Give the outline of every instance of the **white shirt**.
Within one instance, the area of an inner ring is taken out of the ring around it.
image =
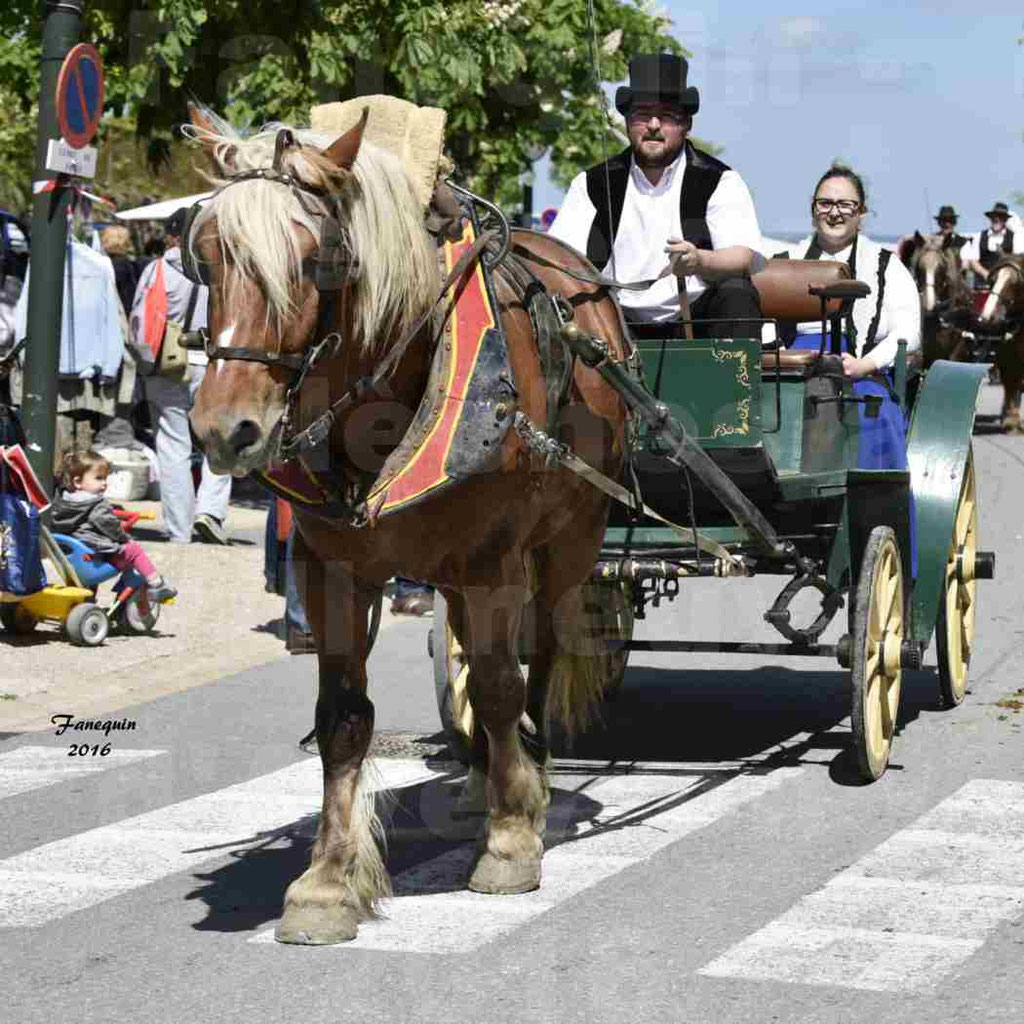
[[[640,168],[632,161],[619,225],[610,261],[600,270],[625,283],[658,277],[669,262],[664,250],[669,238],[683,238],[680,215],[681,189],[686,167],[686,148],[664,172],[657,185],[652,185]],[[761,237],[753,202],[746,184],[735,170],[724,171],[710,198],[705,216],[714,250],[743,245],[755,251],[760,249]],[[585,253],[590,230],[597,212],[587,193],[586,173],[574,177],[563,204],[548,233]],[[677,277],[671,273],[644,291],[620,291],[617,297],[631,319],[657,321],[680,317]],[[691,303],[708,287],[700,276],[686,276],[686,292]]]
[[[894,252],[886,268],[884,297],[874,347],[869,354],[880,370],[891,366],[896,358],[898,340],[907,340],[909,352],[920,348],[921,323],[920,300],[916,284],[911,274]],[[882,247],[861,233],[857,239],[856,272],[857,279],[869,285],[872,293],[853,303],[853,320],[857,336],[857,357],[861,355],[877,307],[878,267]],[[788,253],[792,259],[804,259],[814,236],[807,236]],[[822,323],[818,320],[798,323],[797,333],[815,334],[820,332]],[[852,245],[835,254],[824,254],[819,258],[846,263],[849,259]]]
[[[967,259],[980,260],[981,252],[981,232],[970,236],[968,243],[961,250],[961,259]],[[989,228],[987,238],[987,249],[991,252],[1001,251],[1006,232],[1005,228],[997,234]],[[1013,232],[1012,254],[1017,255],[1024,254],[1024,230],[1018,231],[1010,228]]]

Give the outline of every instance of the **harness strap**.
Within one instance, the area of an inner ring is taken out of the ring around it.
[[[634,514],[641,513],[671,528],[700,550],[721,560],[731,570],[728,575],[748,575],[745,564],[719,543],[690,528],[681,526],[661,515],[620,484],[594,468],[580,458],[567,446],[535,427],[524,413],[516,412],[513,428],[530,449],[544,455],[550,465],[556,463],[563,465],[600,490],[623,504]]]
[[[633,291],[644,291],[660,280],[673,273],[670,264],[666,266],[657,277],[631,282],[622,282],[602,274],[568,268],[555,263],[541,255],[533,252],[517,244],[513,244],[511,252],[526,262],[532,262],[544,267],[555,269],[577,281],[602,287]]]

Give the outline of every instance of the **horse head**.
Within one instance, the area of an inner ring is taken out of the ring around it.
[[[981,323],[988,324],[999,322],[1015,314],[1024,314],[1024,256],[1006,256],[997,263],[990,273],[990,290],[979,318]]]
[[[963,279],[958,249],[952,245],[949,236],[915,234],[915,248],[910,262],[922,299],[922,310],[925,315],[934,315],[940,303],[955,300],[963,290]]]
[[[193,107],[189,135],[201,144],[214,167],[215,195],[188,217],[181,242],[185,273],[209,285],[209,323],[205,346],[210,362],[191,413],[192,424],[214,471],[242,476],[277,459],[287,435],[312,404],[336,391],[340,373],[350,384],[372,367],[381,350],[433,300],[439,271],[410,178],[397,158],[362,140],[368,114],[339,138],[280,125],[246,139],[223,120]],[[319,401],[319,413],[329,401]]]

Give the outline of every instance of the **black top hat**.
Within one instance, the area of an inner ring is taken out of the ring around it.
[[[1009,220],[1010,212],[1006,203],[1000,202],[996,202],[991,210],[985,211],[985,216],[990,217],[999,216],[1006,220]]]
[[[953,206],[945,205],[940,207],[939,211],[935,218],[939,222],[946,220],[952,220],[955,224],[958,219],[958,217]]]
[[[699,93],[696,87],[687,87],[688,62],[681,56],[663,53],[638,55],[629,62],[629,86],[622,86],[617,89],[615,103],[617,110],[625,116],[633,103],[639,101],[650,101],[677,104],[689,115],[697,113],[699,106]]]
[[[188,210],[186,207],[181,207],[164,220],[164,228],[165,234],[180,236]]]

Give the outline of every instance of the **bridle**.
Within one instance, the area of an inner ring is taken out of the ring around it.
[[[280,352],[280,336],[274,351],[216,345],[205,330],[200,332],[202,348],[208,358],[254,362],[291,371],[293,377],[286,392],[277,455],[284,462],[325,443],[340,411],[370,393],[397,366],[409,345],[431,318],[447,292],[498,235],[497,231],[485,232],[464,252],[442,284],[437,298],[411,325],[371,376],[358,378],[344,394],[302,431],[294,434],[294,422],[300,388],[326,354],[340,346],[344,338],[336,331],[329,331],[342,293],[358,274],[359,264],[346,241],[340,220],[340,198],[302,182],[279,168],[284,151],[299,144],[289,129],[278,130],[272,167],[246,171],[233,175],[210,196],[194,204],[187,213],[181,229],[182,271],[191,282],[209,287],[211,279],[207,262],[196,259],[189,236],[203,203],[211,201],[229,187],[250,180],[266,180],[287,186],[309,217],[323,220],[317,257],[302,261],[303,276],[311,270],[321,299],[313,341],[300,355]],[[334,208],[326,212],[312,207],[307,196]],[[497,259],[505,254],[504,245]],[[334,258],[324,258],[333,251]]]

